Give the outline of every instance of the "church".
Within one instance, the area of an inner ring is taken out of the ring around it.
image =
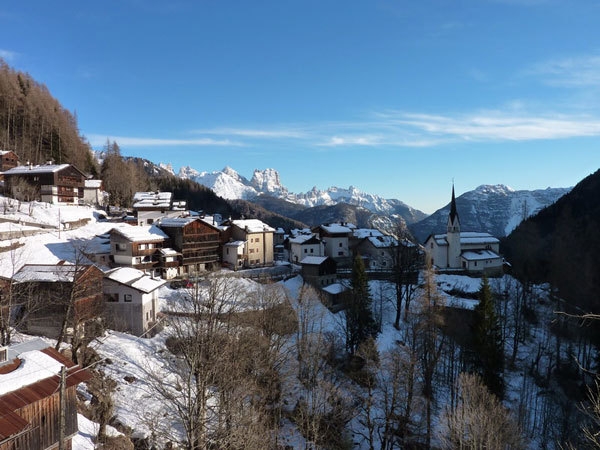
[[[443,234],[431,234],[424,243],[427,261],[434,267],[441,271],[459,271],[473,273],[485,273],[489,275],[497,275],[503,272],[503,258],[499,253],[499,240],[488,233],[482,232],[461,232],[459,216],[456,205],[455,193],[453,185],[450,212],[447,223],[447,232]]]

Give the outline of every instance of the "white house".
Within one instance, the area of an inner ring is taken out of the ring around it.
[[[352,224],[341,222],[342,223],[325,224],[312,229],[325,244],[324,255],[332,258],[339,263],[348,263],[351,259],[351,254],[349,245],[349,241],[356,226]]]
[[[232,241],[223,245],[223,263],[227,266],[234,270],[243,268],[244,264],[245,245],[245,241]]]
[[[103,286],[103,290],[108,319],[112,326],[117,329],[130,332],[137,336],[143,336],[156,321],[158,293],[158,289],[165,284],[166,280],[148,275],[142,271],[129,267],[121,267],[106,272]]]
[[[242,220],[232,220],[228,235],[231,237],[231,241],[243,241],[244,260],[243,265],[246,267],[254,267],[272,265],[274,260],[274,252],[273,237],[275,229],[257,219],[246,219]]]
[[[454,190],[454,186],[452,192],[451,209],[447,224],[447,233],[443,234],[430,235],[424,243],[427,261],[440,270],[461,270],[471,272],[484,272],[490,274],[501,273],[503,268],[503,258],[499,253],[499,240],[488,233],[482,232],[461,232],[459,216],[457,210]]]
[[[323,242],[313,233],[307,234],[299,234],[288,239],[289,247],[289,261],[294,264],[298,264],[305,258],[309,256],[320,257],[325,255],[325,247]]]

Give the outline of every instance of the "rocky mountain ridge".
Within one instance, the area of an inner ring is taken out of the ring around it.
[[[470,231],[487,232],[497,237],[503,237],[509,234],[524,220],[557,201],[562,196],[569,192],[573,188],[551,188],[530,191],[526,190],[514,190],[506,185],[482,185],[457,197],[456,202],[462,231]],[[415,237],[422,243],[429,234],[445,233],[448,215],[450,210],[450,202],[447,205],[426,218],[414,224],[409,224],[409,228]]]

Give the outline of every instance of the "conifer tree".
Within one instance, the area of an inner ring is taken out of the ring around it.
[[[372,301],[369,289],[368,279],[362,258],[358,254],[354,260],[352,270],[351,285],[351,289],[346,306],[346,345],[347,351],[353,355],[360,345],[370,337],[375,338],[379,332],[377,324],[373,316],[372,307]]]
[[[502,399],[504,388],[502,376],[504,365],[504,355],[499,322],[495,311],[492,292],[487,277],[484,275],[482,279],[478,296],[479,302],[475,309],[474,338],[474,345],[480,364],[482,379],[491,392]]]

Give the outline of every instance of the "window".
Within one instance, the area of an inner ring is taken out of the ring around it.
[[[104,294],[104,298],[106,302],[118,302],[119,300],[119,294],[117,293],[113,293],[115,294]]]
[[[260,238],[256,237],[258,238],[255,238],[255,242],[258,243],[260,242]]]
[[[7,347],[1,347],[0,350],[0,362],[2,362],[7,361],[8,357]]]
[[[309,251],[305,248],[304,251],[305,254]]]
[[[342,247],[343,245],[341,241],[339,244],[339,247]]]
[[[147,220],[147,224],[149,225],[153,224],[154,220],[155,219],[149,218]]]
[[[430,244],[430,247],[432,250],[434,245],[432,241]]]
[[[338,252],[338,256],[344,256],[344,252],[343,251],[339,251],[341,252]]]
[[[124,302],[132,302],[132,295],[130,294],[124,294]]]
[[[314,249],[311,248],[310,251],[311,254],[314,253]]]
[[[119,251],[126,251],[127,247],[127,245],[123,243],[117,243],[116,246],[116,250]]]
[[[147,247],[147,245],[145,244],[139,244],[138,249],[141,250],[145,250]]]

